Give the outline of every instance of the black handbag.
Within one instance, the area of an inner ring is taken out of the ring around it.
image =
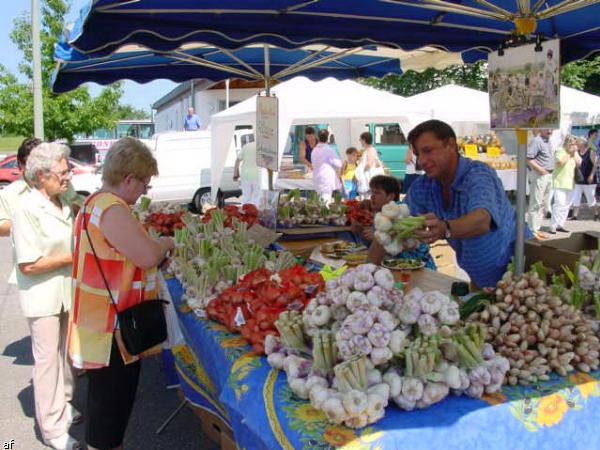
[[[115,301],[88,232],[85,216],[85,206],[82,214],[82,218],[85,232],[91,248],[98,268],[103,280],[111,301],[112,306],[117,317],[117,321],[113,329],[113,334],[116,329],[118,324],[125,349],[132,355],[138,355],[167,340],[167,328],[164,310],[164,305],[170,303],[162,299],[152,299],[143,301],[138,304],[119,312]]]

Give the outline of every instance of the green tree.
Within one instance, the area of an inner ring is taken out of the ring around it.
[[[64,28],[64,17],[68,9],[68,3],[63,0],[43,0],[41,8],[42,80],[45,137],[49,140],[64,139],[71,141],[76,133],[91,133],[98,128],[111,128],[119,118],[119,101],[123,93],[121,83],[116,83],[103,89],[96,97],[92,97],[86,87],[80,87],[67,93],[55,94],[51,91],[51,76],[56,64],[53,58],[53,49]],[[2,133],[29,136],[33,135],[33,116],[31,23],[29,13],[24,13],[16,19],[10,37],[24,57],[19,66],[19,71],[27,81],[21,82],[4,67],[0,65],[0,129]]]
[[[117,116],[118,120],[129,119],[150,119],[151,117],[150,113],[143,109],[136,108],[130,105],[119,105],[117,109]]]
[[[430,68],[422,72],[408,71],[400,75],[390,74],[380,79],[374,78],[369,78],[360,80],[365,84],[403,96],[410,96],[452,83],[484,91],[487,91],[487,65],[483,60],[477,63],[466,65],[453,65],[441,70]]]
[[[596,54],[595,56],[591,56],[586,59],[574,62],[564,65],[561,69],[561,83],[567,86],[594,94],[600,95],[600,55]]]

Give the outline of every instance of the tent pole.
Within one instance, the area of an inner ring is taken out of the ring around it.
[[[266,95],[270,97],[270,64],[269,51],[269,47],[266,43],[264,46],[264,67],[265,75],[264,73],[265,87]],[[268,190],[271,191],[273,190],[273,170],[268,169]]]
[[[524,267],[525,263],[524,256],[525,236],[526,190],[526,168],[527,138],[528,134],[527,130],[515,129],[518,144],[517,147],[517,194],[516,217],[517,224],[515,250],[515,275],[521,275],[524,271]]]

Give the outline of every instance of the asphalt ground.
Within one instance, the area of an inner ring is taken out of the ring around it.
[[[33,362],[29,332],[26,320],[21,313],[16,286],[8,285],[7,281],[12,265],[12,252],[9,238],[0,238],[0,440],[0,448],[34,450],[46,448],[35,422],[33,392],[31,381]],[[185,450],[215,450],[220,447],[213,443],[201,430],[200,422],[194,414],[186,408],[182,409],[162,433],[157,436],[156,431],[160,426],[179,405],[180,401],[174,389],[166,389],[164,379],[161,359],[157,356],[143,360],[140,381],[136,401],[126,434],[124,444],[125,449],[146,450],[178,449]],[[78,378],[78,384],[74,401],[75,406],[85,414],[85,405],[87,382],[85,375]],[[71,426],[70,433],[81,442],[84,443],[84,424]],[[15,440],[12,448],[8,446],[11,440]]]

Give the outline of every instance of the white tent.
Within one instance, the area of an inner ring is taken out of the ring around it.
[[[417,123],[427,119],[425,112],[412,109],[403,97],[382,91],[351,81],[340,81],[330,78],[315,83],[304,77],[298,77],[273,87],[272,92],[279,98],[279,129],[278,133],[280,160],[289,138],[289,133],[293,125],[317,123],[325,123],[329,125],[340,149],[344,149],[353,144],[357,145],[359,136],[367,122],[398,122],[404,133],[408,133]],[[256,117],[256,95],[232,107],[213,116],[211,120],[212,194],[217,191],[228,156],[231,141],[236,125],[255,125]],[[262,185],[265,190],[267,186],[265,174]]]
[[[458,135],[479,134],[489,129],[490,114],[488,93],[456,85],[448,85],[406,98],[412,109],[428,111],[429,117],[442,120],[452,125]],[[561,123],[560,128],[563,133],[568,132],[570,125],[592,124],[600,122],[600,97],[561,85],[560,99],[561,109]]]
[[[458,135],[480,134],[489,129],[490,115],[488,93],[457,85],[447,85],[406,98],[410,106],[415,109],[428,111],[428,119],[437,119],[449,123]]]
[[[561,116],[562,121],[568,120],[568,126],[573,125],[578,125],[595,124],[600,123],[600,97],[595,95],[564,86],[561,86]],[[564,126],[561,122],[561,128]]]

